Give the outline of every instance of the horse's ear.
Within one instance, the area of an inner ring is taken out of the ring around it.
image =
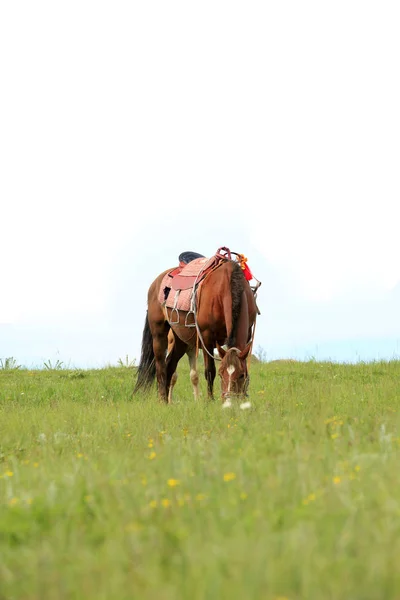
[[[253,343],[249,342],[241,353],[240,352],[239,358],[243,360],[247,358],[252,346],[252,344]]]
[[[218,342],[216,342],[216,346],[220,357],[222,359],[225,357],[226,353],[226,352],[222,346],[220,346]]]

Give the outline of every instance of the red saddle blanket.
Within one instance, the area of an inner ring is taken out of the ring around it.
[[[200,280],[198,288],[201,284],[203,273],[207,271],[212,266],[215,261],[215,257],[209,258],[202,257],[194,260],[187,264],[181,270],[179,267],[166,274],[162,280],[159,292],[159,302],[170,308],[175,308],[186,312],[190,310],[193,287]]]

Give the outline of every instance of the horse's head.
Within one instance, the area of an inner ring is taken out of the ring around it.
[[[249,381],[247,365],[247,358],[251,348],[251,342],[242,351],[235,347],[224,350],[217,342],[217,349],[221,359],[221,365],[219,369],[219,373],[221,380],[221,390],[222,396],[226,401],[230,401],[231,396],[245,397]]]

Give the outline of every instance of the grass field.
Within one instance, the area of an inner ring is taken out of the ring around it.
[[[91,371],[0,371],[0,600],[96,599],[251,599],[385,600],[400,599],[400,362],[347,365],[324,363],[259,363],[252,366],[250,390],[251,410],[222,410],[219,402],[193,402],[187,367],[182,360],[173,406],[159,405],[154,394],[131,399],[134,371],[126,367]]]

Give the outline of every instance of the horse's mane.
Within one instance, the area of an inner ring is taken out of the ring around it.
[[[245,278],[244,280],[243,272],[240,266],[237,262],[232,262],[232,269],[230,282],[231,286],[232,306],[232,326],[231,330],[228,334],[227,345],[229,349],[236,344],[236,337],[241,309],[244,286]]]

